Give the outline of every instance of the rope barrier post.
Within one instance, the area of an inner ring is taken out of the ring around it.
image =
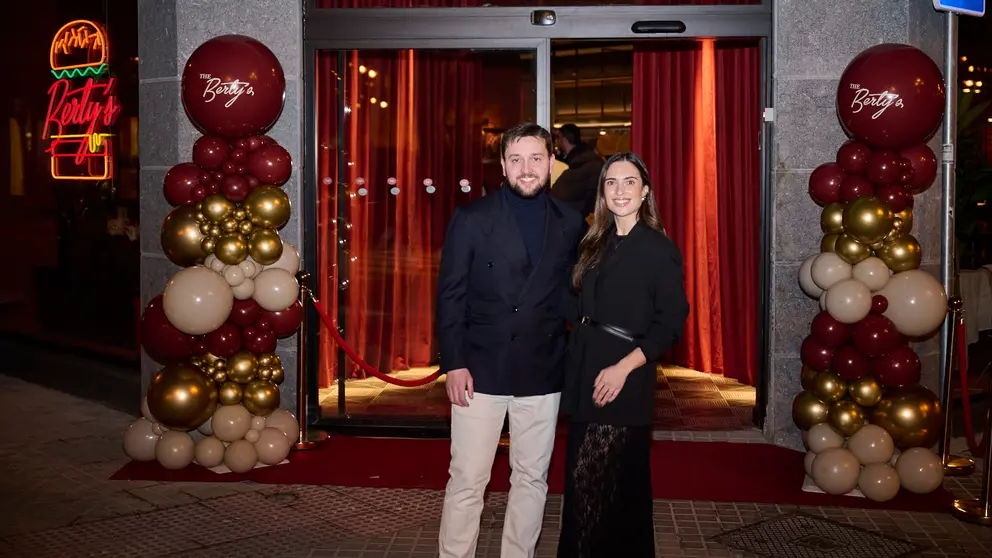
[[[318,447],[329,437],[325,431],[309,431],[307,424],[307,364],[308,338],[305,318],[298,333],[297,352],[297,418],[299,426],[299,438],[293,446],[293,450],[310,450]],[[310,296],[308,284],[310,274],[305,271],[299,271],[296,275],[300,288],[299,300],[306,311]]]
[[[990,481],[992,481],[992,469],[989,465],[992,460],[992,443],[988,442],[992,433],[992,406],[986,413],[986,426],[984,434],[985,445],[982,480],[982,487],[979,499],[955,499],[951,511],[953,516],[959,520],[984,526],[992,526],[992,506],[990,506]]]
[[[941,450],[942,462],[945,476],[964,476],[971,475],[975,469],[975,464],[972,458],[953,456],[950,450],[950,444],[953,432],[953,421],[952,406],[953,402],[952,389],[953,368],[956,343],[957,325],[962,318],[963,300],[959,297],[951,297],[948,302],[950,326],[948,328],[948,349],[945,362],[945,371],[943,391],[944,395],[943,407],[944,411],[944,426],[942,435]],[[967,393],[962,390],[961,397],[968,397]],[[959,359],[965,357],[957,355]]]

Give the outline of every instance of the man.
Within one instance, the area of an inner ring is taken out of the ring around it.
[[[441,369],[446,375],[447,394],[452,404],[450,478],[446,489],[439,536],[441,558],[475,557],[483,499],[506,415],[509,413],[511,481],[502,540],[502,557],[532,557],[541,528],[547,490],[547,474],[554,442],[562,381],[565,325],[559,309],[584,223],[580,214],[546,195],[553,159],[551,133],[537,125],[524,122],[505,132],[499,145],[505,183],[501,189],[455,211],[446,236],[438,278],[437,317]]]
[[[574,124],[565,124],[558,130],[557,139],[559,154],[569,168],[558,178],[552,191],[553,196],[568,204],[581,213],[584,218],[594,211],[599,179],[604,162],[592,148],[582,142],[580,129]]]

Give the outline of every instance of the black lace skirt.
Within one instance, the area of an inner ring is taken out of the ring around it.
[[[566,463],[566,482],[563,506],[562,527],[558,550],[558,558],[584,558],[613,557],[636,558],[655,556],[652,513],[652,495],[650,465],[651,426],[618,426],[595,424],[572,423],[569,427]]]

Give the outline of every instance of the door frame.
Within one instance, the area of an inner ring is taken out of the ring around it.
[[[614,6],[443,8],[352,8],[316,9],[314,0],[305,0],[304,15],[303,80],[305,105],[301,127],[305,158],[302,166],[303,268],[313,276],[317,275],[317,194],[319,181],[315,163],[317,155],[316,90],[314,83],[318,50],[470,49],[531,51],[536,55],[537,123],[551,129],[551,40],[630,40],[710,38],[758,38],[761,55],[761,97],[766,108],[772,108],[772,66],[773,22],[771,0],[752,5],[694,6]],[[758,353],[754,423],[761,429],[765,418],[771,367],[770,348],[772,265],[772,237],[771,122],[763,119],[760,129],[760,242],[758,330]],[[307,367],[307,422],[314,426],[390,435],[447,436],[447,426],[405,417],[350,417],[344,414],[345,390],[339,389],[339,417],[320,417],[318,374],[320,321],[315,308],[307,307],[305,314],[305,355],[300,356]],[[531,22],[532,13],[552,11],[556,19],[554,25],[536,25]],[[653,25],[662,32],[634,32],[637,23]],[[334,309],[341,327],[345,319],[343,307]],[[347,358],[340,348],[337,357],[339,371]],[[346,223],[346,215],[340,214],[337,222]],[[338,183],[338,196],[346,194]]]

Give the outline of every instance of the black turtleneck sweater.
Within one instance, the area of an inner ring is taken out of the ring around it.
[[[547,194],[545,190],[533,198],[524,198],[515,193],[508,185],[504,185],[502,192],[513,215],[522,238],[532,265],[536,266],[540,260],[543,250],[545,236],[547,204]]]

